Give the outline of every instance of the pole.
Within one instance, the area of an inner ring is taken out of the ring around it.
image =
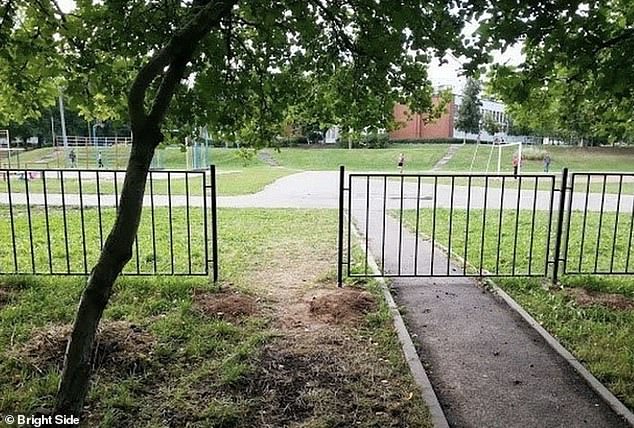
[[[565,205],[567,186],[568,168],[564,168],[562,175],[561,187],[560,192],[559,207],[557,219],[557,225],[555,238],[555,242],[552,279],[553,284],[557,284],[558,281],[560,258],[562,237],[563,233],[563,225]]]
[[[64,152],[64,161],[65,165],[68,157],[68,141],[67,137],[64,111],[63,96],[61,89],[59,92],[59,101],[60,119],[61,123],[62,133]]]
[[[518,155],[518,175],[522,174],[521,173],[522,159],[522,144],[520,140],[519,144]]]
[[[344,216],[344,190],[345,170],[343,165],[340,166],[339,183],[339,215],[338,222],[339,220],[338,237],[338,253],[337,276],[337,281],[338,287],[342,287],[343,283],[343,238]]]
[[[501,149],[502,147],[499,143],[498,145],[498,159],[497,172],[500,173],[501,167]]]
[[[212,246],[213,268],[213,282],[217,283],[219,276],[218,246],[217,210],[216,172],[215,165],[210,165],[211,183],[211,197],[212,219],[212,229],[213,237]],[[205,199],[206,197],[206,189],[205,191]]]

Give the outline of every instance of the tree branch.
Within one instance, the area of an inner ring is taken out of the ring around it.
[[[163,117],[171,100],[175,86],[183,76],[186,64],[190,59],[198,43],[214,26],[218,25],[222,17],[229,13],[238,0],[221,0],[205,3],[200,9],[182,29],[170,39],[167,45],[151,57],[149,61],[142,67],[132,85],[128,99],[128,107],[132,128],[142,127],[150,117],[154,119]],[[159,90],[149,114],[147,114],[144,105],[148,86],[169,66],[160,86]]]

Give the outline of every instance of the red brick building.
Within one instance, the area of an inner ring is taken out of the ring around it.
[[[444,114],[434,122],[428,123],[424,115],[418,114],[409,114],[407,107],[403,105],[397,104],[394,108],[394,119],[401,124],[399,128],[390,132],[389,136],[391,140],[408,140],[431,139],[445,139],[454,137],[454,128],[455,104],[452,100],[448,105]]]

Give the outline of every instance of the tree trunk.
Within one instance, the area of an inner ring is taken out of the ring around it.
[[[116,222],[106,241],[98,261],[91,273],[81,298],[67,350],[60,384],[56,400],[55,414],[80,416],[85,398],[88,391],[92,359],[93,345],[99,322],[112,292],[113,284],[125,265],[130,260],[134,241],[139,225],[147,176],[154,149],[159,142],[160,136],[155,136],[156,141],[136,141],[132,146],[124,183],[122,188]]]

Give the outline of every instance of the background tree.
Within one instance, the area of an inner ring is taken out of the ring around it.
[[[132,254],[132,246],[139,224],[148,169],[155,149],[163,140],[162,129],[164,122],[205,124],[250,144],[262,144],[275,135],[289,108],[305,95],[305,81],[328,82],[342,91],[325,91],[345,127],[358,128],[390,116],[393,99],[407,100],[414,111],[432,110],[432,102],[426,95],[424,69],[431,53],[464,52],[459,35],[463,24],[475,15],[479,6],[460,1],[450,4],[439,0],[396,3],[365,0],[327,2],[311,0],[305,2],[262,0],[129,1],[107,0],[97,2],[78,0],[73,14],[64,14],[53,0],[12,0],[4,2],[0,13],[0,98],[11,100],[0,107],[5,118],[26,118],[53,104],[61,87],[72,103],[89,118],[109,118],[127,115],[134,137],[115,222],[82,294],[65,358],[55,409],[58,413],[80,415],[89,385],[92,349],[97,327],[113,290],[113,284]],[[376,94],[372,106],[365,106],[366,93]],[[167,112],[172,100],[178,108]],[[348,106],[352,118],[340,106]]]
[[[467,80],[467,81],[463,94],[461,104],[458,110],[458,116],[456,120],[455,128],[465,133],[464,139],[466,142],[466,133],[478,134],[480,131],[480,123],[482,118],[481,109],[482,104],[479,96],[481,87],[478,80],[471,78]]]
[[[493,2],[479,29],[479,45],[483,52],[493,48],[503,48],[522,38],[525,61],[517,67],[495,66],[491,74],[493,91],[506,103],[511,105],[516,116],[536,125],[537,129],[559,138],[584,144],[590,141],[634,142],[634,124],[630,119],[634,101],[634,59],[629,53],[634,49],[634,3],[628,0],[572,1],[555,0],[551,1],[521,2],[501,1]],[[545,119],[543,126],[537,124]]]
[[[482,123],[482,127],[485,131],[491,135],[494,135],[502,130],[502,125],[496,121],[492,113],[485,113]]]

